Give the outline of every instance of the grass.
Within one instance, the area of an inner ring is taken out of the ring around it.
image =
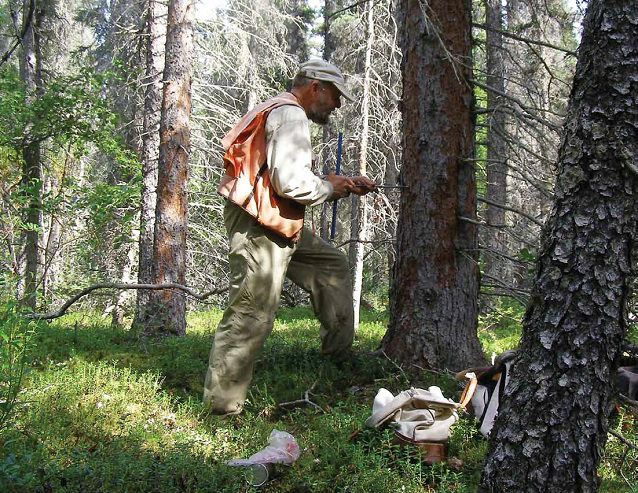
[[[259,490],[270,492],[417,492],[462,493],[475,491],[487,445],[466,417],[454,426],[447,455],[460,459],[456,464],[444,463],[427,468],[410,449],[392,444],[392,431],[362,429],[376,391],[383,386],[395,393],[411,386],[441,385],[445,394],[458,399],[460,388],[447,377],[426,373],[411,381],[388,360],[376,359],[341,368],[319,356],[318,323],[308,307],[280,310],[274,330],[260,355],[245,411],[241,415],[225,419],[210,415],[200,402],[210,343],[221,312],[215,309],[189,315],[187,337],[142,341],[134,332],[110,327],[100,317],[73,315],[40,328],[35,335],[19,407],[12,426],[0,435],[0,491],[9,493],[66,492],[150,493],[193,492],[245,492],[257,490],[247,485],[243,471],[224,464],[232,458],[247,457],[264,447],[271,430],[277,429],[294,434],[303,452],[294,467],[276,466],[273,479]],[[503,316],[482,321],[492,325],[479,333],[488,353],[516,346],[519,330],[516,307],[506,307]],[[383,312],[364,312],[354,349],[365,352],[376,348],[385,330],[388,316]],[[602,492],[629,492],[627,484],[612,467],[625,449],[611,445],[600,469],[604,482]],[[308,405],[285,410],[277,404],[298,399],[314,385],[312,398],[326,413]],[[615,426],[626,427],[622,419]]]

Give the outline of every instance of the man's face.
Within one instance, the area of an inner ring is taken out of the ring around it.
[[[328,123],[329,117],[333,111],[341,106],[341,94],[337,88],[331,83],[320,81],[314,81],[313,84],[317,83],[313,89],[313,100],[308,111],[308,117],[315,123],[323,125]]]

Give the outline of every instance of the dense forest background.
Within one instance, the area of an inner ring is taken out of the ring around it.
[[[638,139],[638,6],[632,0],[360,0],[234,0],[194,3],[190,0],[0,0],[0,442],[0,485],[12,491],[238,491],[246,483],[224,465],[227,459],[255,451],[274,426],[296,433],[305,449],[298,464],[272,483],[273,491],[474,491],[587,492],[602,491],[636,491],[635,401],[615,392],[616,367],[637,355],[634,294]],[[352,272],[358,358],[339,366],[318,356],[315,346],[317,325],[302,289],[286,284],[274,334],[265,342],[244,414],[227,421],[211,416],[200,400],[207,352],[225,301],[228,279],[222,198],[215,192],[223,169],[221,139],[238,118],[257,103],[287,89],[300,63],[316,55],[341,67],[357,102],[345,104],[325,127],[311,126],[318,175],[334,171],[342,135],[341,174],[364,174],[388,188],[309,209],[305,225],[348,255]],[[359,430],[381,384],[396,392],[414,386],[440,385],[448,396],[459,391],[453,373],[519,347],[489,446],[463,418],[449,441],[450,461],[430,468],[391,441],[388,431]]]
[[[58,306],[81,288],[100,282],[149,282],[157,181],[158,138],[166,25],[166,6],[159,2],[34,2],[0,2],[2,63],[0,101],[2,192],[0,259],[4,286],[40,312]],[[227,282],[226,247],[216,186],[222,172],[220,139],[239,116],[259,101],[286,89],[299,63],[311,56],[326,57],[344,70],[357,103],[345,105],[327,128],[313,127],[318,173],[335,170],[337,132],[344,133],[342,173],[364,172],[379,183],[401,185],[401,51],[393,1],[311,3],[295,0],[197,4],[194,29],[188,192],[186,284],[197,291],[223,290]],[[472,6],[474,114],[476,118],[475,155],[471,160],[477,182],[478,217],[459,218],[479,225],[478,251],[466,253],[481,265],[481,311],[498,308],[501,295],[526,301],[541,228],[552,201],[555,162],[575,61],[581,6],[561,1],[476,1]],[[335,244],[349,253],[355,281],[356,305],[386,306],[393,262],[400,188],[338,203]],[[83,298],[84,306],[100,309],[117,324],[136,312],[136,295],[133,291]],[[332,213],[330,205],[310,210],[306,224],[328,240]],[[282,300],[292,305],[305,301],[304,293],[289,285]],[[224,293],[208,299],[213,303],[223,304]],[[190,300],[190,309],[202,307]]]
[[[271,491],[516,491],[553,492],[636,491],[636,402],[614,391],[616,368],[627,356],[637,357],[633,279],[635,272],[637,165],[638,6],[631,0],[361,0],[218,0],[0,0],[0,444],[0,485],[11,491],[238,491],[246,485],[224,462],[257,451],[274,426],[294,433],[305,448],[297,466],[277,475]],[[274,333],[265,343],[244,414],[226,421],[210,415],[200,401],[207,352],[225,301],[228,282],[227,246],[217,185],[223,171],[221,139],[238,118],[257,103],[287,89],[300,63],[314,55],[340,66],[357,101],[337,110],[328,126],[311,126],[318,175],[336,168],[338,142],[343,135],[341,174],[364,174],[389,188],[308,209],[305,225],[348,255],[353,277],[357,351],[379,355],[339,367],[318,357],[315,322],[302,289],[286,283]],[[518,346],[519,350],[489,446],[463,418],[448,441],[450,461],[430,468],[392,441],[389,431],[360,430],[379,385],[397,391],[438,384],[450,397],[460,391],[452,373]]]

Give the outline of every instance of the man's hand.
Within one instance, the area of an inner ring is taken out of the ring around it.
[[[323,178],[329,182],[333,185],[333,192],[332,199],[336,200],[344,197],[348,196],[351,191],[356,188],[355,182],[351,178],[341,175],[337,175],[333,172]]]
[[[358,195],[364,195],[368,193],[377,189],[376,185],[373,181],[368,178],[364,176],[357,176],[350,179],[354,182],[354,187],[350,191]]]

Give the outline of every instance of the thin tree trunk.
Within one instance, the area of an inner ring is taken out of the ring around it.
[[[309,21],[307,16],[304,12],[309,8],[306,0],[292,0],[289,8],[290,14],[294,20],[288,22],[288,38],[289,52],[297,56],[297,60],[304,61],[308,58],[309,49],[308,46],[308,35]]]
[[[160,128],[160,150],[153,254],[155,283],[173,283],[186,284],[186,245],[188,197],[187,192],[188,168],[190,151],[191,71],[193,47],[193,16],[194,6],[192,0],[170,0],[168,6],[168,16],[162,110]],[[155,335],[166,334],[185,335],[185,297],[183,293],[171,290],[159,291],[157,299],[159,303],[154,322],[146,330]]]
[[[324,39],[323,58],[329,62],[335,49],[335,42],[334,38],[330,32],[330,14],[335,11],[335,0],[324,0],[324,18],[323,33]],[[334,131],[331,124],[329,123],[322,127],[322,141],[323,145],[322,158],[322,172],[325,176],[333,170],[330,165],[332,161],[330,154],[329,156],[330,149],[328,145],[334,136]],[[326,240],[330,238],[330,226],[331,214],[333,209],[331,201],[321,206],[320,223],[320,237]]]
[[[502,109],[504,102],[500,94],[505,94],[503,49],[502,22],[502,0],[485,0],[486,20],[487,29],[486,34],[487,69],[487,86],[494,89],[487,89],[487,107],[489,116],[487,120],[487,179],[486,196],[489,200],[501,204],[507,204],[507,177],[506,146],[503,138],[505,134],[505,114]],[[487,254],[484,259],[485,273],[508,284],[506,264],[499,258],[491,254]],[[503,228],[490,227],[485,230],[486,246],[493,250],[506,252],[506,244],[507,236]],[[486,218],[488,224],[496,226],[504,226],[506,222],[505,210],[488,203],[486,210]]]
[[[354,316],[354,327],[357,331],[359,324],[359,315],[362,293],[363,271],[363,265],[365,250],[365,241],[367,237],[367,217],[366,196],[359,196],[353,204],[353,208],[356,212],[356,221],[353,221],[353,233],[352,237],[356,240],[353,244],[353,294]],[[366,176],[367,171],[367,157],[369,134],[370,88],[372,47],[374,39],[374,30],[373,3],[369,1],[366,5],[366,29],[367,33],[365,57],[361,119],[362,123],[360,137],[358,175]]]
[[[544,231],[533,296],[526,314],[520,347],[489,443],[489,448],[479,492],[588,493],[598,490],[597,471],[608,428],[608,420],[613,402],[613,383],[628,324],[626,315],[632,268],[636,264],[632,254],[638,234],[636,215],[638,192],[638,109],[632,96],[638,93],[638,4],[634,0],[590,0],[585,19],[582,40],[558,164],[558,177],[554,207]]]
[[[135,238],[136,234],[135,234],[128,248],[126,259],[122,267],[122,270],[120,278],[122,284],[128,284],[133,283],[133,270],[136,259],[136,251],[139,244],[139,238]],[[119,292],[114,303],[113,310],[111,314],[112,325],[116,327],[121,327],[124,322],[125,308],[128,302],[131,298],[133,294],[126,290],[123,290]]]
[[[256,106],[258,97],[256,90],[258,78],[257,73],[257,63],[255,62],[257,51],[255,36],[249,32],[248,34],[247,49],[247,59],[248,63],[247,70],[248,93],[246,111],[244,112],[249,112]]]
[[[44,255],[42,279],[42,297],[46,300],[51,296],[51,288],[54,284],[59,274],[60,269],[59,262],[57,255],[60,246],[62,235],[62,225],[57,215],[54,213],[49,215],[44,236],[43,234]],[[47,193],[51,193],[58,189],[59,185],[57,177],[50,175],[48,181]]]
[[[141,152],[142,174],[142,184],[140,210],[140,218],[138,282],[142,284],[153,283],[153,251],[155,212],[157,201],[157,186],[159,143],[159,128],[162,98],[162,76],[164,65],[164,55],[166,24],[161,19],[164,10],[156,0],[148,0],[146,15],[146,54],[144,109]],[[149,306],[151,298],[150,292],[143,290],[137,290],[137,307],[133,325],[138,326],[153,309]]]
[[[42,175],[41,152],[39,141],[32,140],[23,150],[22,185],[24,191],[26,204],[24,216],[25,222],[29,227],[24,234],[24,289],[22,295],[25,305],[35,310],[37,302],[36,295],[39,258],[39,237],[42,224],[41,215]],[[34,0],[24,5],[23,20],[28,26],[22,39],[21,78],[26,87],[26,103],[30,104],[37,98],[42,86],[40,42],[36,26],[39,22],[40,12]]]
[[[473,145],[472,93],[468,80],[471,76],[470,4],[465,0],[443,1],[402,0],[398,6],[398,20],[402,30],[403,72],[403,179],[408,188],[402,192],[397,232],[397,253],[390,296],[391,316],[389,328],[381,343],[386,353],[396,361],[414,369],[413,365],[430,368],[460,369],[482,361],[483,357],[477,335],[478,268],[476,258],[466,252],[476,252],[477,233],[475,224],[458,220],[459,216],[474,218],[476,214],[476,188],[472,163]]]

